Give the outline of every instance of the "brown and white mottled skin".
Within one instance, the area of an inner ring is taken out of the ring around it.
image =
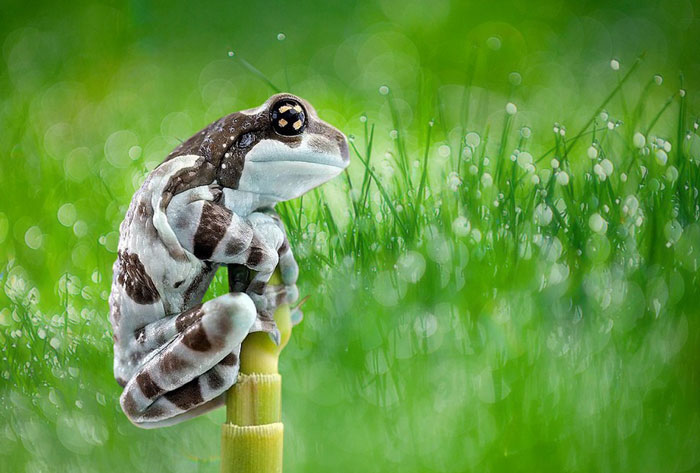
[[[217,120],[176,148],[148,177],[135,194],[122,224],[109,304],[114,337],[114,376],[124,390],[120,399],[121,408],[135,425],[146,428],[170,425],[201,414],[223,404],[223,393],[237,381],[241,341],[252,331],[267,331],[276,341],[280,337],[271,314],[277,305],[297,299],[296,280],[299,272],[281,223],[274,211],[274,203],[295,198],[339,174],[349,164],[346,136],[319,119],[311,104],[290,94],[277,94],[257,108],[234,113]],[[219,265],[244,265],[254,274],[247,288],[200,303]],[[283,287],[266,285],[276,267],[280,269]]]

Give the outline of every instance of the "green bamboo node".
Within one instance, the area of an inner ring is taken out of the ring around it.
[[[283,459],[283,425],[281,421],[281,377],[278,371],[279,354],[290,339],[292,326],[289,306],[285,304],[277,308],[274,317],[281,336],[281,342],[277,346],[265,332],[256,332],[248,335],[242,344],[240,356],[240,372],[236,383],[226,394],[226,422],[222,427],[221,473],[278,473],[282,471]],[[277,271],[270,280],[271,285],[281,284],[281,279]]]

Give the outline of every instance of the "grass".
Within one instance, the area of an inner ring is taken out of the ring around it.
[[[377,81],[370,92],[351,88],[354,99],[321,99],[318,108],[349,135],[353,162],[347,173],[329,184],[279,208],[301,269],[300,288],[306,314],[281,358],[286,471],[680,471],[694,471],[700,463],[699,351],[700,157],[695,88],[673,78],[656,78],[647,66],[655,57],[620,62],[619,71],[598,55],[590,59],[595,85],[562,124],[557,102],[532,99],[526,77],[512,76],[506,92],[487,89],[480,78],[485,71],[504,67],[486,47],[471,51],[460,85],[438,84],[425,66],[417,88]],[[222,410],[169,429],[142,431],[131,426],[118,408],[119,389],[111,374],[111,335],[105,312],[118,226],[134,188],[169,150],[219,113],[254,105],[251,99],[227,99],[230,75],[250,88],[270,90],[298,76],[294,64],[269,78],[257,62],[237,54],[202,68],[185,63],[194,80],[172,81],[164,65],[138,57],[115,72],[116,80],[102,92],[90,76],[82,84],[50,81],[39,100],[19,91],[4,102],[2,142],[15,166],[3,165],[1,177],[9,205],[0,208],[0,284],[0,459],[9,471],[108,471],[127,466],[134,471],[217,471]],[[206,297],[223,293],[228,285],[221,271]],[[293,83],[293,90],[315,102],[311,87]],[[557,89],[563,102],[575,101],[563,86]]]

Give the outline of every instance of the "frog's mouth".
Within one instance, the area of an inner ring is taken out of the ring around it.
[[[301,144],[293,148],[274,140],[264,140],[257,144],[248,154],[238,186],[239,190],[261,195],[276,201],[283,201],[295,198],[324,183],[341,173],[348,165],[347,155],[339,145],[325,138],[314,141],[313,135],[309,138],[305,137]]]

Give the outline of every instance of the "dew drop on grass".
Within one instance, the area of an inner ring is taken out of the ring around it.
[[[640,132],[636,132],[633,137],[633,143],[636,148],[640,149],[644,147],[646,143],[646,139],[644,135]]]
[[[380,94],[385,96],[389,94],[389,87],[385,85],[383,85],[379,87],[379,92]]]
[[[466,134],[465,140],[466,144],[472,147],[473,149],[479,146],[481,141],[480,138],[479,134],[475,132],[470,132]]]
[[[414,251],[410,251],[400,257],[397,262],[399,278],[407,282],[414,283],[418,282],[422,277],[425,271],[426,265],[426,261],[422,254]]]
[[[654,76],[654,82],[658,85],[662,85],[663,81],[663,79],[662,75],[658,74],[657,74],[655,75]]]
[[[484,188],[489,188],[493,184],[493,180],[492,176],[488,173],[484,173],[481,178],[481,183]]]
[[[598,151],[596,147],[594,146],[590,146],[587,150],[587,156],[591,159],[596,159],[598,155]]]
[[[527,167],[533,163],[533,159],[532,155],[528,152],[522,152],[518,154],[516,159],[517,161],[518,166],[522,168],[522,169],[526,169]]]
[[[65,203],[58,209],[57,216],[58,220],[63,226],[69,227],[73,225],[77,217],[77,211],[73,203]]]
[[[604,174],[608,177],[612,175],[614,168],[613,164],[608,158],[602,160],[600,164],[603,170]]]
[[[283,33],[281,32],[277,34],[277,40],[280,41],[284,41],[286,39],[286,35]]]
[[[558,185],[564,186],[568,185],[569,181],[569,174],[564,171],[558,171],[556,175],[556,181]]]
[[[395,130],[391,130],[389,134],[392,139],[397,139],[398,135],[398,131],[394,129]]]
[[[517,109],[516,105],[510,102],[508,104],[507,102],[505,109],[507,114],[513,116],[511,115],[515,115],[517,113]]]
[[[670,165],[667,170],[665,174],[666,179],[670,182],[672,183],[674,182],[678,179],[679,175],[678,169],[674,166]]]
[[[610,66],[612,70],[617,71],[620,69],[620,64],[618,60],[616,59],[612,59],[610,62]]]
[[[589,226],[592,231],[596,233],[603,234],[607,231],[607,227],[608,225],[606,220],[598,213],[593,213],[589,218]]]
[[[444,144],[438,147],[438,154],[442,157],[448,157],[450,154],[450,148],[448,145]]]
[[[25,233],[24,238],[26,245],[30,248],[35,250],[40,248],[42,244],[43,240],[43,235],[40,228],[37,226],[31,226]]]
[[[495,36],[492,36],[487,39],[486,43],[488,48],[494,51],[496,51],[500,50],[501,46],[501,39]]]
[[[522,127],[520,131],[520,135],[524,138],[526,139],[530,138],[531,134],[531,129],[528,127]]]
[[[683,229],[680,223],[676,220],[671,220],[665,225],[664,229],[664,233],[668,241],[672,243],[675,243],[679,241],[683,233]]]
[[[517,72],[511,72],[508,77],[508,79],[511,85],[517,86],[521,84],[522,80],[522,76]]]
[[[544,202],[537,205],[534,210],[533,215],[534,223],[540,226],[545,226],[549,224],[552,220],[553,216],[553,212],[551,208]]]
[[[88,231],[88,227],[86,222],[82,220],[78,220],[73,226],[73,231],[75,235],[79,238],[86,236]]]
[[[660,148],[656,150],[655,155],[655,159],[657,163],[661,166],[665,166],[668,160],[668,157],[667,152]]]
[[[452,228],[453,232],[456,236],[463,237],[468,235],[470,231],[471,227],[469,220],[463,216],[458,216],[452,223]]]

